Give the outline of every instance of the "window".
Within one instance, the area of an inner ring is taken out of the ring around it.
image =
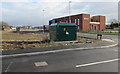
[[[78,29],[79,31],[80,27],[78,24]]]
[[[96,26],[95,25],[94,30],[96,30]]]
[[[68,23],[68,20],[66,18],[66,23]]]
[[[67,19],[66,22],[67,23],[68,23]]]
[[[91,25],[91,30],[93,30],[93,25]]]

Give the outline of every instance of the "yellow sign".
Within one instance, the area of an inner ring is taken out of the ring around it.
[[[64,28],[64,31],[66,31],[66,28]]]

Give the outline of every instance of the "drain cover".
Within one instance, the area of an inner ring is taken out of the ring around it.
[[[48,65],[47,62],[43,61],[45,62],[37,62],[33,63],[36,64],[34,65],[38,67],[39,66],[47,66]]]

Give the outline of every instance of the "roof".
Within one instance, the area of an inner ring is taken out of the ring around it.
[[[73,23],[53,23],[55,24],[51,24],[51,26],[57,26],[55,25],[60,26],[75,26],[77,24]]]
[[[86,14],[87,13],[80,13],[82,14],[78,14],[70,15],[70,16],[74,16]],[[54,19],[58,19],[62,18],[69,17],[69,16],[62,16],[64,17],[52,18]],[[90,15],[89,13],[88,15]]]

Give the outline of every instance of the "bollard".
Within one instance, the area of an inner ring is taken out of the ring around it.
[[[102,34],[97,34],[97,39],[102,39]]]

